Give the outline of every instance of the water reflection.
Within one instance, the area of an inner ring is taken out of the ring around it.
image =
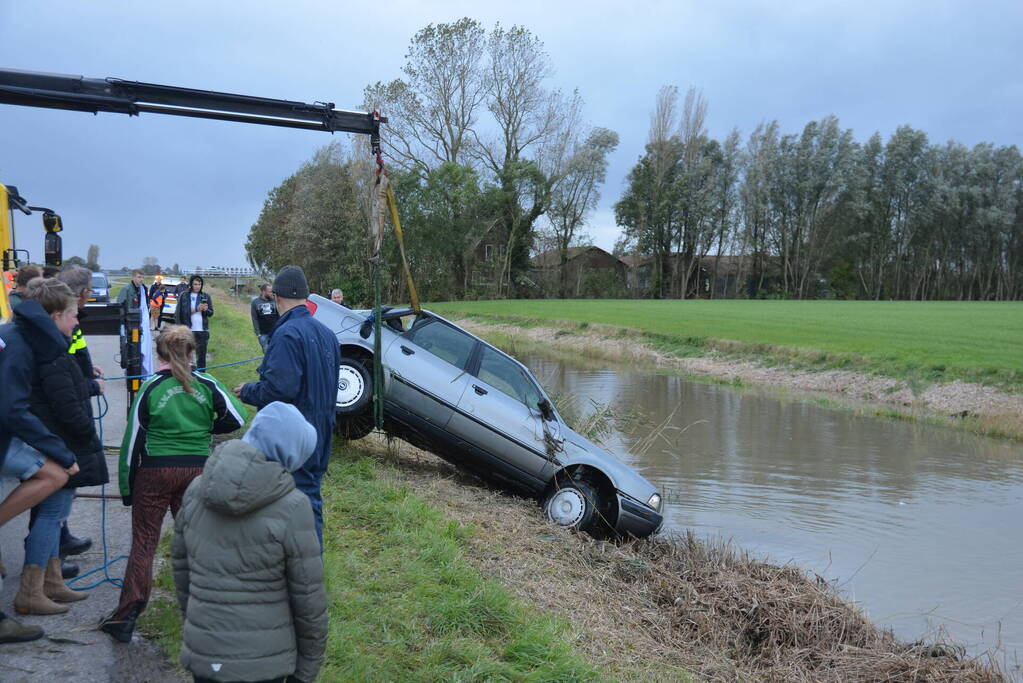
[[[585,407],[590,399],[641,414],[649,423],[629,433],[613,433],[606,445],[667,493],[666,527],[733,539],[738,545],[779,562],[792,562],[834,580],[877,621],[891,626],[904,638],[915,639],[942,627],[974,653],[1001,646],[1006,653],[1023,652],[1023,446],[920,424],[867,418],[802,402],[690,381],[675,375],[569,367],[560,361],[531,356],[524,359],[550,391],[568,394]],[[650,437],[654,425],[660,426],[658,437]]]

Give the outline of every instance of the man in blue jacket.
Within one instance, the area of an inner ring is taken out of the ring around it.
[[[286,266],[278,274],[273,283],[273,292],[280,317],[270,333],[266,352],[258,371],[261,380],[240,385],[233,392],[246,403],[261,408],[274,401],[294,404],[317,432],[316,449],[302,467],[293,472],[296,486],[309,497],[315,517],[316,529],[322,545],[322,500],[320,492],[321,480],[327,468],[331,452],[340,359],[340,347],[335,335],[325,325],[314,319],[306,305],[309,289],[303,270],[296,266]]]

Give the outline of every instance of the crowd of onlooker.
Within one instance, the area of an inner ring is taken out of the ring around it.
[[[116,478],[123,504],[131,506],[131,545],[118,603],[98,627],[119,642],[131,642],[137,621],[150,597],[155,550],[167,510],[174,516],[173,573],[184,621],[181,662],[198,681],[312,681],[320,670],[327,636],[327,605],[322,573],[322,503],[319,484],[329,461],[340,350],[333,333],[313,318],[306,304],[309,286],[300,268],[288,266],[251,302],[253,328],[265,353],[256,380],[228,389],[206,370],[213,301],[196,274],[177,295],[174,324],[160,325],[167,287],[159,282],[147,288],[140,270],[122,290],[117,301],[139,313],[144,380],[133,398],[119,453]],[[18,615],[61,615],[90,593],[69,588],[64,581],[79,572],[65,558],[86,551],[92,542],[73,535],[75,489],[110,482],[104,447],[97,434],[93,398],[107,391],[102,370],[94,366],[78,318],[92,288],[89,270],[76,266],[46,270],[30,265],[19,267],[11,296],[13,319],[0,328],[0,475],[17,483],[0,504],[0,527],[30,510],[20,582],[12,608]],[[30,641],[43,636],[43,629],[0,611],[0,644]],[[244,436],[214,445],[213,435],[241,431],[249,417],[245,404],[259,409]],[[0,567],[0,574],[16,575],[15,567]],[[344,303],[339,289],[331,299]]]

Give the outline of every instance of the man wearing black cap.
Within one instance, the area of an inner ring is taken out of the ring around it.
[[[295,405],[317,432],[317,448],[301,468],[293,472],[296,486],[308,496],[311,502],[322,547],[322,501],[320,493],[320,483],[329,461],[334,423],[338,373],[341,358],[339,344],[333,332],[314,318],[305,304],[309,293],[308,283],[301,268],[287,265],[278,274],[273,283],[273,292],[280,317],[270,332],[266,351],[258,372],[261,380],[240,385],[233,392],[246,403],[261,408],[276,400]]]

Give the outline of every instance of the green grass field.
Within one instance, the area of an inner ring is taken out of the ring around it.
[[[618,325],[643,332],[650,342],[692,356],[713,348],[779,360],[787,358],[822,367],[848,367],[896,376],[921,374],[930,379],[964,379],[999,384],[1018,390],[1023,384],[1023,302],[904,302],[709,300],[506,300],[502,301],[445,302],[428,305],[437,312],[516,320],[528,324],[565,323]]]

